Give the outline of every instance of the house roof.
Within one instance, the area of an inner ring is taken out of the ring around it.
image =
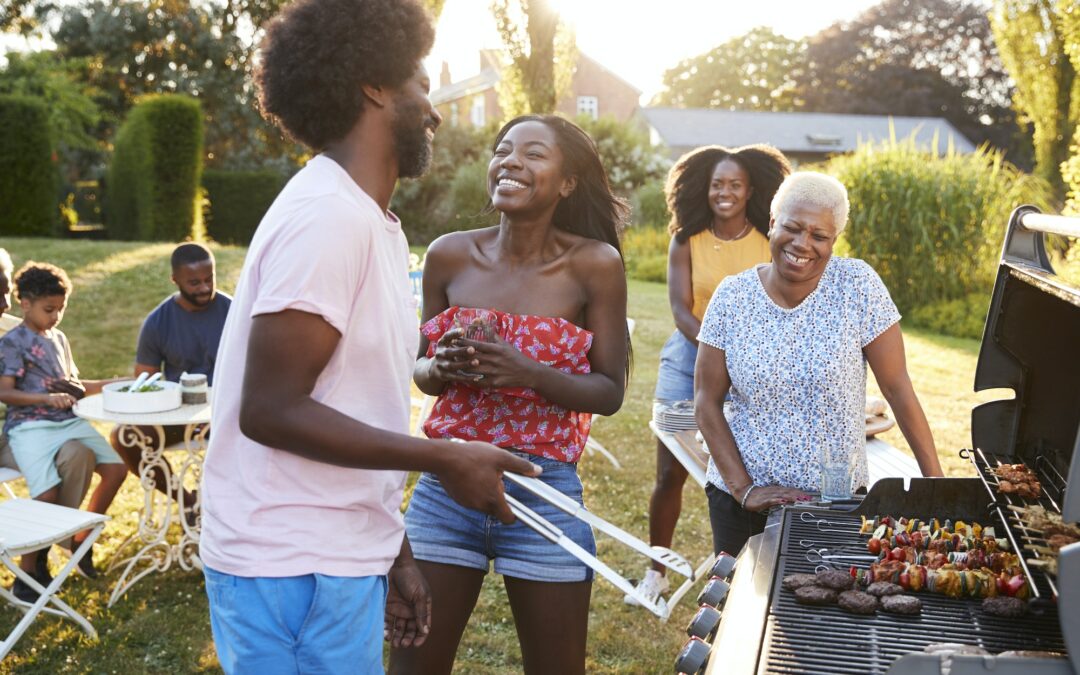
[[[938,140],[938,152],[945,152],[951,138],[957,152],[972,153],[976,147],[944,118],[820,113],[742,111],[647,107],[639,112],[667,146],[677,148],[717,144],[734,147],[757,143],[768,143],[787,153],[842,153],[854,151],[859,144],[890,139],[890,122],[898,139],[904,139],[914,134],[917,145],[930,146],[936,133]]]
[[[431,93],[430,98],[433,105],[439,105],[461,99],[493,88],[498,84],[500,77],[498,71],[493,68],[488,68],[473,76],[437,89]]]

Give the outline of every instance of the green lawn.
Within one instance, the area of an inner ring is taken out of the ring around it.
[[[39,619],[0,667],[0,673],[165,673],[220,672],[212,643],[202,580],[198,574],[175,571],[145,578],[111,610],[104,606],[116,575],[94,582],[74,578],[67,584],[64,598],[91,619],[101,635],[97,643],[87,640],[71,623],[49,618]],[[170,291],[167,262],[172,245],[6,238],[1,242],[20,264],[29,258],[61,264],[73,278],[75,289],[63,327],[72,341],[76,360],[86,377],[105,377],[129,372],[139,324],[146,313]],[[622,411],[595,424],[594,435],[618,456],[624,467],[618,472],[600,456],[586,457],[580,465],[588,504],[593,511],[643,538],[647,536],[647,505],[653,478],[655,441],[647,430],[659,348],[673,328],[663,285],[631,281],[629,313],[637,322],[634,336],[635,370]],[[956,450],[969,444],[970,406],[989,397],[970,393],[978,343],[911,331],[906,332],[910,371],[931,423],[947,473],[968,474],[968,467],[956,457]],[[587,671],[591,673],[669,672],[676,652],[684,640],[683,628],[692,615],[693,601],[685,601],[665,626],[643,610],[623,605],[621,594],[601,579],[594,587]],[[499,577],[488,577],[459,653],[458,671],[468,673],[519,673],[521,665],[512,619]],[[696,560],[707,554],[711,543],[704,498],[697,486],[687,486],[682,520],[673,548]],[[142,493],[136,481],[129,478],[112,510],[113,520],[102,537],[97,560],[103,560],[134,530]],[[644,570],[644,560],[600,537],[599,555],[615,568],[636,578]],[[220,286],[229,291],[235,284],[245,251],[235,247],[217,247]],[[6,635],[17,619],[16,611],[0,606],[0,634]],[[893,445],[907,447],[895,429],[884,436]]]

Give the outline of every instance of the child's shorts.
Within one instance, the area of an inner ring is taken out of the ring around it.
[[[494,560],[494,572],[510,577],[545,582],[571,582],[592,581],[593,570],[558,545],[548,540],[519,520],[507,525],[484,513],[463,507],[448,496],[437,477],[424,472],[418,481],[405,516],[405,523],[413,554],[416,559],[488,571],[490,562]],[[595,555],[595,542],[590,526],[512,482],[504,481],[504,490],[562,530],[565,535],[591,554]],[[577,474],[576,465],[542,457],[514,452],[543,468],[540,480],[582,504],[582,486]]]
[[[61,482],[55,463],[55,459],[62,445],[68,441],[79,440],[93,451],[96,464],[119,464],[124,463],[104,437],[95,430],[87,420],[78,417],[61,422],[42,420],[25,422],[8,431],[8,437],[15,460],[27,483],[31,497],[36,497]]]

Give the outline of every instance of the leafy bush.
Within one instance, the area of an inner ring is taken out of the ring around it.
[[[670,244],[670,237],[665,229],[648,227],[636,227],[626,230],[621,243],[628,277],[645,281],[652,281],[666,283],[667,276],[668,249]]]
[[[470,229],[488,226],[498,222],[498,213],[485,213],[490,201],[487,188],[488,160],[481,158],[460,166],[455,173],[448,189],[447,208],[438,210],[443,224],[442,232]]]
[[[958,154],[950,147],[944,156],[922,151],[910,139],[860,147],[854,154],[833,158],[826,169],[847,186],[851,207],[845,247],[853,256],[866,260],[880,274],[901,312],[910,312],[913,308],[962,297],[974,292],[989,293],[1005,227],[1011,210],[1020,203],[1048,204],[1051,194],[1045,181],[1029,176],[1004,160],[1001,153],[984,148],[970,154]]]
[[[201,107],[196,99],[180,95],[162,95],[145,99],[133,108],[117,134],[113,159],[108,172],[106,214],[109,235],[113,238],[125,239],[179,241],[196,234],[200,209],[196,208],[201,170],[203,129]]]
[[[433,147],[434,154],[430,170],[421,179],[401,181],[394,193],[391,207],[401,220],[410,243],[414,245],[425,245],[441,234],[457,228],[458,222],[449,220],[456,211],[449,203],[451,186],[460,170],[466,165],[481,159],[485,165],[490,156],[490,144],[497,130],[491,126],[479,129],[473,127],[445,125],[437,131]],[[477,188],[484,190],[485,179],[477,183]],[[479,209],[459,213],[477,213]]]
[[[664,181],[658,178],[649,181],[640,186],[634,193],[631,200],[632,208],[632,219],[635,226],[645,226],[662,229],[666,229],[671,216],[668,210],[664,193]]]
[[[990,292],[969,294],[961,298],[929,304],[914,310],[911,317],[913,323],[936,333],[974,339],[981,339],[990,300]]]
[[[7,235],[26,235],[47,236],[56,233],[58,221],[58,204],[56,199],[58,176],[53,162],[51,136],[46,106],[39,100],[25,96],[0,95],[0,206],[0,231]]]
[[[592,138],[596,144],[601,160],[613,189],[624,196],[632,194],[637,188],[650,181],[664,178],[670,165],[670,160],[649,142],[648,132],[634,122],[622,122],[612,116],[603,116],[596,120],[584,115],[575,120]]]
[[[278,171],[237,171],[205,170],[202,176],[202,186],[206,191],[209,204],[206,213],[207,233],[215,242],[248,245],[260,221],[284,185],[285,179]]]
[[[1062,163],[1060,168],[1063,180],[1067,189],[1066,202],[1063,212],[1068,215],[1080,215],[1080,127],[1078,127],[1069,149],[1070,157]]]

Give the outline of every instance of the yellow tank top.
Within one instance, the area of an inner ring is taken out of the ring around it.
[[[769,262],[771,258],[769,249],[768,238],[752,227],[750,232],[742,238],[732,241],[718,239],[710,230],[705,230],[689,237],[693,301],[692,313],[700,322],[716,288],[725,277],[742,272],[757,264]]]

